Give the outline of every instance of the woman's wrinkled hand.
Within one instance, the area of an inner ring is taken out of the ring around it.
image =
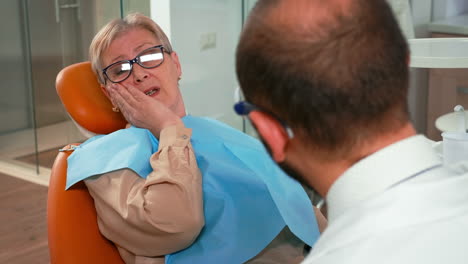
[[[182,120],[171,110],[161,102],[148,96],[141,91],[133,87],[125,87],[118,83],[109,85],[107,89],[109,93],[113,105],[118,107],[128,122],[136,127],[143,128],[150,130],[155,137],[159,138],[160,132],[166,127],[174,125],[181,124]]]

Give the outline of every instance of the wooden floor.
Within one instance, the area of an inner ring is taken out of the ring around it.
[[[47,203],[47,187],[41,186],[6,175],[0,173],[0,263],[17,264],[29,264],[33,263],[42,264],[46,264],[50,262],[48,250],[47,237],[46,211]]]
[[[48,168],[52,168],[53,163],[59,151],[58,147],[57,149],[53,149],[44,151],[39,153],[38,155],[34,154],[18,157],[15,159],[17,160],[35,165],[37,161],[40,166]]]

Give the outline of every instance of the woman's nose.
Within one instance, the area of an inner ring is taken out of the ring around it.
[[[145,79],[148,78],[148,73],[147,75],[146,69],[137,64],[136,63],[133,67],[133,77],[136,83],[137,82],[141,82]]]

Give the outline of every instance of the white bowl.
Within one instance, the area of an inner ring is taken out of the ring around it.
[[[442,132],[453,132],[457,131],[458,127],[458,112],[451,112],[441,116],[436,119],[435,124],[436,128]],[[465,124],[467,124],[468,126],[468,111],[464,111],[465,117]]]

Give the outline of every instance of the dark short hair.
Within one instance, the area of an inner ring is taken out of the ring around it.
[[[273,113],[286,122],[296,133],[316,147],[336,153],[340,152],[344,155],[363,140],[379,133],[390,132],[405,125],[409,120],[407,101],[408,79],[408,48],[407,43],[389,6],[384,0],[351,0],[350,9],[346,11],[329,9],[326,22],[314,17],[314,10],[307,10],[306,19],[292,18],[292,23],[275,22],[275,16],[270,16],[281,1],[271,0],[259,0],[252,12],[242,33],[236,52],[236,70],[238,79],[246,99]],[[309,0],[326,5],[328,1],[318,0]]]

